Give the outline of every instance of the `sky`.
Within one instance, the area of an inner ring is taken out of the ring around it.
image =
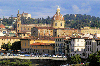
[[[85,15],[84,14],[93,16],[100,17],[100,0],[0,0],[0,18],[3,18],[3,16],[6,18],[11,17],[12,14],[14,16],[12,17],[17,17],[18,10],[19,8],[19,12],[21,15],[24,11],[24,13],[28,13],[31,14],[32,19],[33,18],[40,18],[44,17],[42,18],[47,18],[47,16],[53,17],[54,13],[55,14],[58,7],[59,5],[60,9],[60,13],[63,15],[70,14],[81,14]]]

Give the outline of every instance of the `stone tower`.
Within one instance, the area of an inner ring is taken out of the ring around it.
[[[16,32],[21,32],[21,18],[20,20],[21,16],[19,13],[19,9],[18,8],[17,20],[17,28]]]
[[[55,28],[64,28],[64,25],[65,23],[63,15],[60,14],[60,10],[59,6],[58,6],[56,14],[53,16],[53,22],[52,27]]]

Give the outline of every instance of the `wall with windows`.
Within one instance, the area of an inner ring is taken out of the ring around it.
[[[70,39],[73,41],[71,41],[71,45],[72,49],[71,47],[72,52],[75,51],[83,51],[85,48],[85,40],[81,38],[76,39],[78,38],[74,39]]]
[[[58,37],[60,38],[55,38],[55,54],[60,54],[64,53],[65,55],[65,40],[64,39],[66,38],[62,38]]]
[[[53,23],[53,28],[64,28],[65,22],[66,21],[60,20],[54,20]]]

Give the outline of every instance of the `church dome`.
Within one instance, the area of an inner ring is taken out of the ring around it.
[[[64,19],[63,15],[60,14],[60,10],[59,6],[58,6],[56,14],[53,16],[53,20],[64,20]]]
[[[63,15],[59,14],[55,14],[53,17],[53,20],[64,20],[64,19]]]

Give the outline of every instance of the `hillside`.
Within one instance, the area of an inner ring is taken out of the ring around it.
[[[66,14],[65,16],[64,14],[65,23],[65,27],[67,27],[79,29],[83,27],[88,26],[94,28],[95,27],[99,28],[100,26],[100,18],[98,17],[93,16],[84,14],[84,15],[79,14],[73,15],[75,14]],[[46,19],[42,18],[34,19],[30,18],[26,19],[23,17],[21,17],[22,24],[46,24],[44,23],[49,24],[53,23],[52,22],[52,18],[49,17],[49,15]],[[6,19],[4,18],[2,22],[4,25],[11,25],[13,20],[15,19],[11,18],[13,19]]]

